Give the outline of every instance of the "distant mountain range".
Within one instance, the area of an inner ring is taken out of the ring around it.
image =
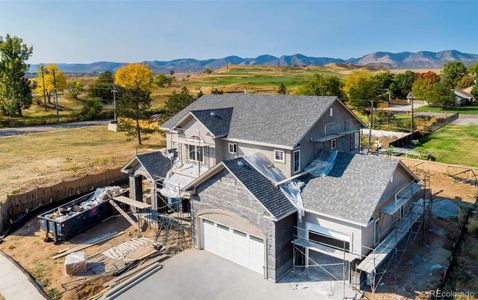
[[[142,61],[146,64],[155,72],[159,72],[166,73],[172,70],[176,72],[200,72],[207,68],[216,69],[228,65],[260,65],[287,66],[300,65],[304,66],[311,65],[318,65],[320,66],[333,63],[346,63],[356,65],[379,65],[391,68],[413,69],[426,68],[441,68],[446,62],[457,60],[462,61],[466,66],[478,61],[478,54],[463,53],[456,50],[446,50],[441,52],[422,51],[414,53],[410,52],[390,53],[392,52],[374,52],[358,58],[345,59],[325,57],[312,57],[299,54],[289,55],[285,55],[278,57],[270,55],[263,55],[253,58],[244,58],[237,56],[230,56],[222,58],[202,60],[190,59],[179,59],[168,61]],[[107,70],[113,71],[125,64],[117,62],[95,62],[87,64],[69,64],[61,63],[57,64],[60,70],[69,73],[99,73]],[[30,66],[30,72],[36,72],[40,64],[34,64]]]

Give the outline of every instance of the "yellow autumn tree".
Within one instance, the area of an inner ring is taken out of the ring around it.
[[[38,73],[36,81],[37,85],[36,92],[41,96],[45,95],[46,99],[45,101],[48,100],[48,103],[51,103],[51,98],[54,92],[55,86],[55,78],[56,80],[56,86],[59,93],[66,89],[67,85],[67,77],[63,72],[59,70],[56,64],[50,64],[38,69]]]
[[[151,69],[147,65],[143,64],[128,64],[118,69],[115,74],[115,83],[120,86],[127,89],[137,89],[149,92],[153,87],[153,73]]]
[[[343,86],[343,91],[346,97],[349,98],[351,97],[350,90],[358,87],[360,83],[371,78],[371,76],[370,72],[363,70],[358,70],[360,71],[355,71],[345,78]]]

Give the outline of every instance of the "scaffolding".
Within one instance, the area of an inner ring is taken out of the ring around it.
[[[433,200],[430,184],[430,174],[424,171],[421,175],[422,187],[415,182],[411,182],[395,194],[394,200],[388,205],[380,209],[377,227],[379,231],[379,241],[373,248],[361,245],[361,249],[353,249],[353,244],[334,245],[308,239],[306,229],[297,227],[297,234],[293,242],[293,269],[300,267],[315,267],[325,272],[331,279],[342,282],[344,287],[343,300],[348,298],[345,291],[347,286],[353,289],[357,295],[363,296],[361,279],[364,275],[373,295],[376,291],[385,275],[401,264],[402,257],[409,250],[421,233],[423,243],[429,243],[429,237],[428,232],[431,225],[432,216],[431,212]],[[342,259],[342,264],[321,264],[309,257],[309,250]],[[343,274],[341,279],[327,268],[334,267],[341,265]],[[386,214],[391,218],[391,223],[385,224]],[[303,260],[299,261],[297,254],[302,254]],[[315,231],[314,234],[322,235]]]
[[[191,247],[191,243],[190,236],[191,228],[190,213],[188,208],[189,204],[188,200],[179,198],[166,198],[159,192],[157,193],[158,201],[158,212],[157,212],[154,224],[155,228],[155,241],[162,245],[166,252],[171,253],[177,253]],[[157,187],[157,191],[161,190],[163,183],[161,180],[156,181]]]

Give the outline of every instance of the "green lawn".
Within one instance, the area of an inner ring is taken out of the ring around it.
[[[478,126],[476,125],[463,126],[455,125],[447,125],[434,133],[420,140],[420,145],[415,148],[416,151],[431,151],[437,162],[440,162],[478,167]]]
[[[478,105],[468,105],[470,106],[444,108],[440,107],[433,107],[425,106],[417,108],[416,111],[421,112],[426,112],[447,113],[453,113],[458,112],[461,114],[478,114]]]

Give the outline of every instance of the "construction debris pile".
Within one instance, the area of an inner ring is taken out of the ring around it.
[[[97,206],[102,203],[112,198],[125,192],[126,190],[118,186],[109,186],[102,188],[98,188],[92,196],[78,204],[74,204],[67,206],[61,206],[52,213],[45,216],[46,218],[60,222],[64,221],[92,208]]]

